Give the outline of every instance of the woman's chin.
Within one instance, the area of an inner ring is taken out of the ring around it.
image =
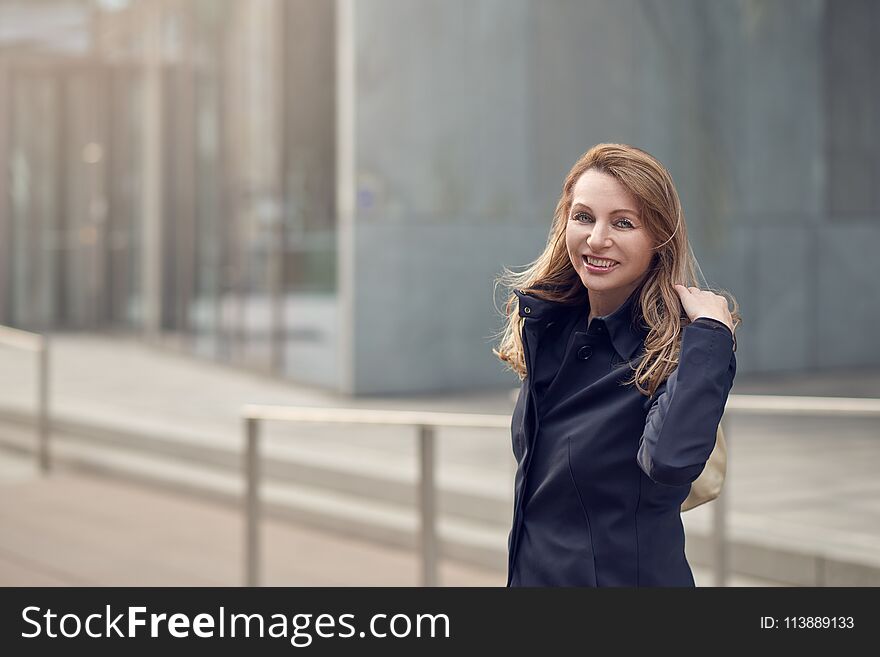
[[[616,277],[610,277],[606,275],[591,275],[589,272],[581,275],[581,280],[584,286],[591,290],[608,290],[620,287],[620,284]]]

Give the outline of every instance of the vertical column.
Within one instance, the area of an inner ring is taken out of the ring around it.
[[[281,375],[285,370],[285,253],[286,247],[285,220],[286,216],[282,177],[286,172],[284,167],[286,147],[286,137],[284,103],[286,98],[285,69],[285,35],[289,5],[272,0],[265,6],[264,29],[267,35],[267,65],[265,99],[268,109],[268,128],[263,149],[266,159],[266,186],[272,201],[267,205],[270,216],[271,238],[269,242],[268,264],[269,344],[269,371]]]
[[[354,0],[336,0],[336,104],[336,197],[337,219],[337,283],[340,322],[339,338],[340,386],[341,392],[352,395],[355,391],[355,347],[354,342],[356,333],[355,292],[355,239],[356,119],[356,13]]]
[[[9,323],[11,315],[7,293],[11,251],[9,223],[12,216],[8,213],[9,199],[8,176],[8,165],[4,167],[0,174],[0,323]],[[12,99],[10,75],[7,64],[0,59],[0,162],[9,163],[9,141],[11,126],[10,116]]]
[[[176,10],[182,27],[173,70],[175,86],[175,105],[177,109],[175,136],[173,147],[176,151],[177,169],[174,182],[175,233],[176,283],[174,306],[176,315],[174,329],[180,340],[177,345],[190,351],[194,350],[196,344],[193,318],[197,292],[197,258],[199,254],[197,243],[196,160],[198,117],[195,40],[197,15],[195,3],[183,3]]]
[[[163,193],[161,160],[162,148],[162,68],[161,35],[162,3],[145,3],[142,5],[144,86],[143,92],[142,195],[142,255],[141,260],[143,327],[145,337],[156,339],[161,329],[161,314],[162,272],[161,249]]]

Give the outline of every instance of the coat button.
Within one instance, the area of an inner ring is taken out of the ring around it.
[[[587,360],[591,356],[592,352],[592,347],[587,345],[580,347],[577,353],[577,358],[583,360]]]
[[[523,308],[523,312],[526,314],[530,314],[531,310],[530,311],[530,307],[526,306]]]

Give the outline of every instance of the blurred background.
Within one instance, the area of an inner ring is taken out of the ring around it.
[[[773,395],[763,410],[730,404],[725,416],[730,462],[723,497],[683,515],[697,585],[880,586],[880,441],[877,405],[842,400],[880,397],[878,248],[880,232],[880,2],[858,0],[0,0],[0,562],[0,585],[231,585],[259,571],[259,583],[279,585],[501,585],[505,583],[513,485],[509,419],[519,381],[491,354],[503,299],[492,283],[503,267],[521,268],[541,253],[564,176],[577,158],[598,141],[626,142],[647,150],[669,167],[681,195],[692,243],[707,284],[731,291],[742,307],[734,396]],[[419,432],[422,420],[395,426],[267,420],[258,422],[262,513],[257,532],[247,520],[244,404],[493,415],[494,419]]]

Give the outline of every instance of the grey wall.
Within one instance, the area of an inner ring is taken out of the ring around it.
[[[880,26],[880,3],[858,0],[827,3],[820,0],[627,0],[618,2],[543,0],[358,0],[353,12],[353,169],[356,200],[352,219],[354,264],[350,284],[351,391],[364,394],[512,385],[516,380],[491,353],[490,334],[501,325],[493,307],[493,278],[503,265],[524,266],[542,251],[564,175],[580,154],[601,140],[629,142],[653,153],[670,168],[682,198],[694,249],[709,283],[730,290],[740,302],[745,321],[738,335],[738,371],[773,371],[880,362],[869,327],[880,321],[880,288],[876,280],[880,202],[878,49],[870,37]]]

